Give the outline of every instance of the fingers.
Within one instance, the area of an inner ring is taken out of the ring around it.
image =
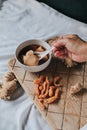
[[[67,34],[59,37],[62,38],[73,38],[78,36],[75,34]]]
[[[65,55],[64,57],[64,54],[57,51],[57,52],[54,53],[54,56],[58,58],[64,59]]]
[[[54,52],[54,56],[60,58],[64,59],[64,58],[68,56],[68,53],[66,49],[64,48],[59,49],[61,50],[55,49]]]
[[[69,43],[70,40],[78,37],[76,34],[69,34],[61,36],[55,40],[52,44],[52,45],[56,47],[63,46],[64,46],[68,43]]]
[[[76,53],[72,51],[75,51],[76,48],[71,46],[75,45],[76,44],[72,44],[76,41],[74,40],[78,38],[78,36],[74,34],[68,34],[66,35],[61,36],[55,40],[52,44],[54,47],[55,45],[55,49],[53,50],[54,54],[54,56],[59,58],[63,59],[67,57],[71,58],[73,60],[78,61],[79,60],[78,57],[74,57],[76,56],[71,53]]]
[[[66,39],[62,39],[60,38],[56,40],[53,44],[55,47],[56,48],[52,51],[54,52],[54,56],[59,58],[64,59],[67,55],[67,50],[65,46],[66,42],[67,43]]]

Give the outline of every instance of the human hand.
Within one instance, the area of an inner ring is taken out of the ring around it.
[[[54,52],[54,56],[62,59],[69,58],[73,60],[74,61],[78,62],[82,62],[87,61],[87,42],[83,41],[80,37],[74,34],[67,34],[69,35],[65,35],[60,37],[51,44],[54,46],[55,46],[55,48],[53,52]]]

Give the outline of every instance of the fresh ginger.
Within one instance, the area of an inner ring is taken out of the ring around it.
[[[77,93],[80,92],[80,91],[83,87],[78,81],[75,85],[71,86],[70,90],[70,94],[72,94],[72,95]]]
[[[39,57],[37,55],[36,56],[32,50],[30,50],[26,53],[27,54],[23,56],[23,63],[26,65],[30,66],[34,66],[38,65],[39,61]]]
[[[0,85],[0,98],[6,100],[6,99],[10,99],[10,98],[12,94],[15,90],[17,87],[17,82],[16,84],[17,81],[13,73],[14,72],[7,72],[3,77],[2,81],[2,85]]]

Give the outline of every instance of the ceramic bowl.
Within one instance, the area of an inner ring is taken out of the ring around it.
[[[15,53],[16,59],[20,67],[21,67],[30,72],[38,72],[44,70],[50,63],[52,56],[50,51],[49,56],[49,57],[47,61],[40,65],[34,66],[28,66],[24,64],[20,61],[18,57],[21,51],[26,47],[30,45],[39,45],[45,48],[45,49],[49,49],[50,47],[50,45],[44,41],[35,39],[30,39],[32,40],[25,41],[18,46]]]

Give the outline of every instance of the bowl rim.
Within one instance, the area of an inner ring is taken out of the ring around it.
[[[49,55],[49,59],[45,62],[42,64],[35,66],[30,66],[26,65],[19,61],[17,54],[18,49],[24,44],[27,42],[34,41],[43,42],[44,43],[49,47],[51,46],[45,41],[37,39],[30,39],[25,41],[24,41],[17,46],[15,53],[15,57],[17,61],[23,68],[28,68],[26,69],[33,68],[31,69],[36,68],[37,68],[42,66],[48,62],[50,62],[50,61],[52,57],[51,53],[52,54],[50,51]],[[19,51],[18,55],[20,52],[23,48]],[[25,47],[29,46],[30,45],[26,45]],[[42,44],[42,46],[43,46],[43,45]],[[45,46],[44,45],[44,47],[45,47]]]

